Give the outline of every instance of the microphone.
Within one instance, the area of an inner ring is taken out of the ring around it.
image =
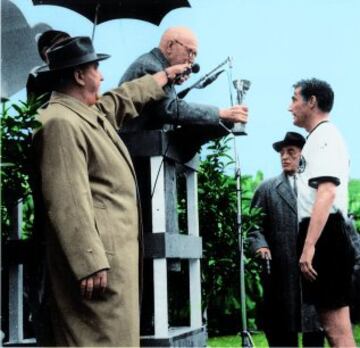
[[[175,81],[180,79],[180,78],[191,74],[192,73],[198,73],[200,70],[200,66],[197,62],[190,67],[186,69],[185,70],[183,73],[177,74]]]
[[[204,88],[216,80],[220,74],[224,72],[224,69],[223,69],[218,72],[208,77],[203,81],[195,87],[199,89]]]
[[[194,88],[196,88],[200,89],[205,87],[209,84],[216,80],[216,79],[224,70],[219,71],[221,72],[215,73],[214,75],[210,75],[212,74],[221,67],[230,61],[231,57],[228,57],[225,61],[220,64],[215,68],[209,72],[209,73],[202,77],[192,85],[189,87],[183,90],[178,93],[178,97],[182,99],[183,98],[188,94],[188,92]],[[200,70],[200,66],[196,63],[192,67],[191,71],[196,73]]]
[[[178,97],[182,99],[187,95],[190,90],[194,88],[199,89],[205,88],[208,85],[215,81],[217,78],[224,70],[222,70],[210,76],[205,75],[205,77],[201,78],[201,79],[191,86],[183,90],[178,93]]]
[[[197,63],[196,63],[192,65],[191,70],[193,73],[198,73],[200,70],[200,65]]]

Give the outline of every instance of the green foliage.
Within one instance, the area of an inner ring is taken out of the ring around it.
[[[219,337],[209,338],[208,343],[208,347],[241,347],[241,340],[240,336],[223,336]],[[268,347],[268,344],[265,335],[261,332],[252,333],[252,337],[255,347],[264,347],[262,348]],[[354,325],[353,327],[354,337],[358,347],[360,347],[360,325]],[[300,346],[302,348],[301,340],[299,338]],[[324,347],[330,347],[327,343]]]
[[[31,194],[31,190],[29,182],[30,168],[30,151],[32,130],[38,127],[40,124],[36,119],[37,110],[41,104],[41,98],[13,104],[2,103],[1,124],[1,179],[2,189],[1,212],[2,233],[4,237],[8,236],[9,232],[12,211],[21,200],[24,204],[24,216],[23,230],[26,236],[29,232],[33,214]]]
[[[357,230],[360,231],[360,180],[358,179],[351,179],[349,183],[349,213],[354,217],[356,224]]]
[[[225,336],[209,338],[208,343],[208,347],[212,348],[213,347],[241,347],[241,339],[240,335],[235,335],[237,336]],[[253,342],[255,347],[262,348],[268,347],[268,344],[266,338],[264,334],[260,332],[256,332],[251,334]]]
[[[226,333],[232,333],[240,328],[240,306],[239,271],[239,241],[236,220],[237,205],[236,186],[235,176],[225,174],[234,164],[232,158],[228,155],[230,138],[213,141],[208,148],[208,154],[201,164],[198,177],[198,186],[200,231],[203,241],[204,256],[202,265],[203,283],[203,294],[204,306],[207,310],[208,322],[208,329],[211,334]],[[250,323],[254,322],[255,304],[257,297],[261,295],[261,291],[258,273],[255,264],[245,257],[246,277],[246,287],[252,290],[245,300],[250,319]],[[242,227],[245,237],[251,223],[249,213],[250,200],[254,189],[263,178],[259,172],[254,179],[245,175],[241,178],[242,208]]]

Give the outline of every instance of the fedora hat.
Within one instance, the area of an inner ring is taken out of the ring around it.
[[[273,147],[275,151],[280,152],[283,147],[286,146],[296,146],[302,149],[305,143],[305,139],[301,134],[294,132],[287,132],[283,140],[273,143]]]
[[[47,53],[49,62],[48,65],[42,66],[39,70],[40,72],[44,71],[55,72],[80,65],[93,62],[100,61],[106,59],[111,56],[107,54],[96,54],[91,39],[88,37],[70,37],[59,42],[49,49]]]

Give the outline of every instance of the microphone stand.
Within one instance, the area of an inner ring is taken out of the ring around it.
[[[234,136],[235,173],[236,187],[237,212],[236,225],[238,236],[239,245],[240,281],[240,292],[241,314],[241,346],[244,348],[249,348],[254,347],[254,344],[247,326],[246,303],[245,276],[245,271],[244,238],[244,233],[242,227],[242,210],[241,197],[242,193],[241,180],[241,174],[239,154],[237,150],[236,141],[238,135],[246,135],[244,126],[241,122],[234,125],[232,132]],[[239,105],[241,105],[246,91],[250,89],[250,81],[246,80],[235,80],[233,82],[237,95],[237,101]],[[241,126],[237,130],[236,126]]]
[[[242,324],[240,336],[241,335],[242,348],[249,348],[254,347],[253,341],[247,326],[246,300],[245,277],[244,252],[244,233],[242,227],[242,196],[241,173],[240,162],[236,144],[237,135],[247,135],[244,132],[244,128],[242,128],[240,133],[236,133],[233,131],[235,163],[235,177],[236,183],[237,205],[237,219],[236,225],[237,229],[239,246],[240,280],[240,289],[241,311],[241,322]],[[239,90],[237,90],[238,102],[239,105],[242,104],[244,93],[239,93]],[[242,125],[241,123],[238,125]]]
[[[239,247],[240,279],[240,291],[241,313],[241,333],[240,331],[241,339],[241,347],[245,348],[249,348],[254,347],[253,341],[247,326],[246,300],[245,277],[244,252],[244,235],[242,227],[242,195],[241,174],[240,163],[236,145],[236,137],[234,133],[234,143],[235,165],[236,195],[237,193],[237,214],[236,225],[238,236]]]
[[[235,123],[232,129],[227,128],[224,124],[220,124],[233,135],[234,146],[235,166],[236,193],[237,197],[237,212],[236,227],[238,236],[239,250],[240,293],[241,313],[241,347],[246,348],[252,348],[254,345],[250,332],[249,333],[247,323],[246,300],[245,277],[244,252],[244,235],[242,227],[242,196],[241,173],[240,163],[236,141],[239,135],[248,135],[245,132],[244,124],[240,123]],[[246,80],[234,80],[233,83],[237,93],[237,103],[241,106],[245,93],[250,87],[250,81]],[[231,89],[230,94],[231,103],[233,105]]]
[[[178,97],[182,99],[188,94],[188,92],[194,88],[202,88],[206,86],[207,85],[201,86],[201,84],[202,82],[210,77],[213,73],[224,65],[229,61],[229,58],[226,59],[226,60],[217,66],[212,70],[208,73],[202,77],[200,79],[190,86],[186,88],[178,93]]]

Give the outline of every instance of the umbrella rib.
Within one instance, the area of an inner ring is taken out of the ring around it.
[[[92,37],[92,41],[94,41],[95,30],[98,20],[98,15],[100,7],[100,3],[98,2],[96,6],[95,15],[93,28]]]

